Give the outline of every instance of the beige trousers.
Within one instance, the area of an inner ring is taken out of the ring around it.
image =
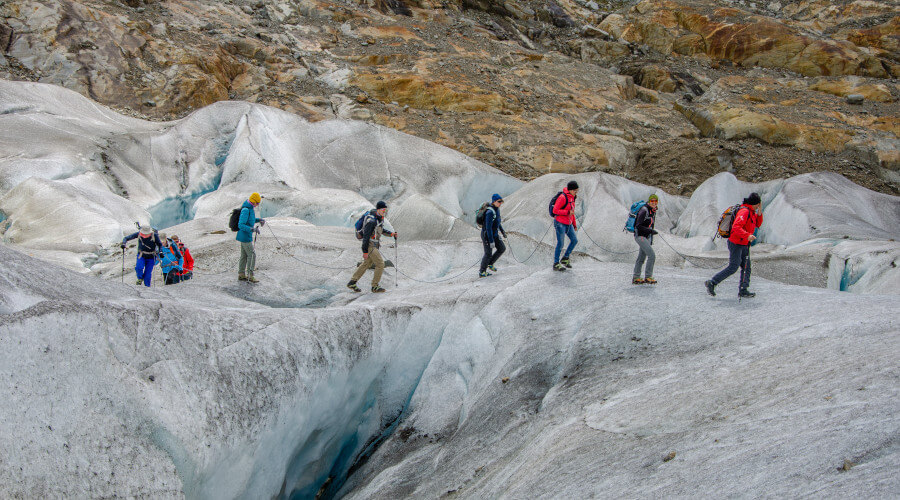
[[[355,272],[352,277],[351,280],[355,282],[359,280],[370,266],[374,263],[375,269],[372,284],[373,287],[378,285],[385,267],[385,264],[378,248],[370,245],[369,249],[368,258],[364,259]]]

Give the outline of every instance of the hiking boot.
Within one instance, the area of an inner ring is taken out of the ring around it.
[[[248,282],[253,283],[257,283],[260,281],[252,275],[248,275],[246,279]]]
[[[651,277],[648,277],[643,280],[644,285],[645,284],[651,284],[649,285],[657,284],[657,280]]]
[[[371,289],[372,293],[384,293],[386,290],[377,285],[373,285]]]
[[[495,266],[493,265],[489,265],[488,264],[487,269],[494,272],[497,272],[497,270]]]
[[[143,280],[144,279],[137,279],[136,284],[137,285],[142,285],[144,283]]]
[[[738,296],[741,298],[750,298],[755,297],[756,294],[746,289],[742,289],[741,291],[740,289]]]
[[[562,260],[561,258],[560,264],[564,265],[567,268],[572,268],[571,264],[570,263],[570,259],[568,258],[563,258]]]
[[[566,268],[563,264],[559,263],[555,263],[553,266],[553,269],[557,271],[564,271],[567,269]]]
[[[479,277],[482,278],[487,277],[492,275],[492,274],[485,271],[483,271],[479,273]]]
[[[710,296],[716,296],[715,291],[715,287],[716,285],[710,280],[706,280],[705,284],[707,291]]]
[[[238,276],[238,280],[241,281],[245,281],[248,279],[246,275],[243,273],[239,273]]]
[[[632,281],[632,284],[637,285],[644,284],[645,281],[642,279],[638,277],[634,277]]]
[[[355,292],[361,292],[361,289],[357,286],[356,281],[351,281],[347,283],[346,287]]]

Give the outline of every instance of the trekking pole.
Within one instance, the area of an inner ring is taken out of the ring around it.
[[[394,263],[395,271],[395,288],[399,287],[398,286],[398,277],[399,255],[399,244],[395,233],[394,240],[395,238],[395,259]]]
[[[122,273],[121,278],[122,284],[124,284],[125,264],[125,250],[126,249],[122,248]]]

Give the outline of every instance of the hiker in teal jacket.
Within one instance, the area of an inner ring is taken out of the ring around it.
[[[265,224],[265,220],[256,218],[255,209],[260,203],[262,198],[259,193],[252,193],[249,197],[243,204],[241,209],[236,240],[240,243],[239,280],[254,283],[258,282],[254,275],[256,255],[253,243],[253,234],[259,234],[259,228],[255,226],[258,221],[261,226]]]
[[[178,272],[182,270],[183,262],[183,256],[175,244],[163,233],[159,235],[162,244],[159,250],[159,254],[161,270],[164,274],[164,283],[168,285],[179,283],[178,276]]]

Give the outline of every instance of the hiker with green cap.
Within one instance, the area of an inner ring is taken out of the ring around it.
[[[633,272],[632,284],[656,284],[657,282],[653,277],[653,271],[655,260],[655,253],[651,247],[653,236],[659,233],[654,229],[655,221],[655,216],[658,206],[658,196],[655,194],[651,194],[646,202],[639,210],[635,218],[634,229],[634,237],[639,249]],[[644,270],[644,279],[641,278],[641,271],[644,265],[646,259],[646,267]]]
[[[256,256],[253,240],[254,233],[258,235],[260,232],[259,227],[255,227],[258,222],[261,227],[265,224],[265,220],[261,218],[256,218],[255,209],[261,202],[262,197],[259,193],[253,192],[243,204],[241,208],[236,239],[240,244],[240,251],[239,270],[238,277],[239,281],[247,281],[251,283],[257,283],[259,280],[254,275]]]

